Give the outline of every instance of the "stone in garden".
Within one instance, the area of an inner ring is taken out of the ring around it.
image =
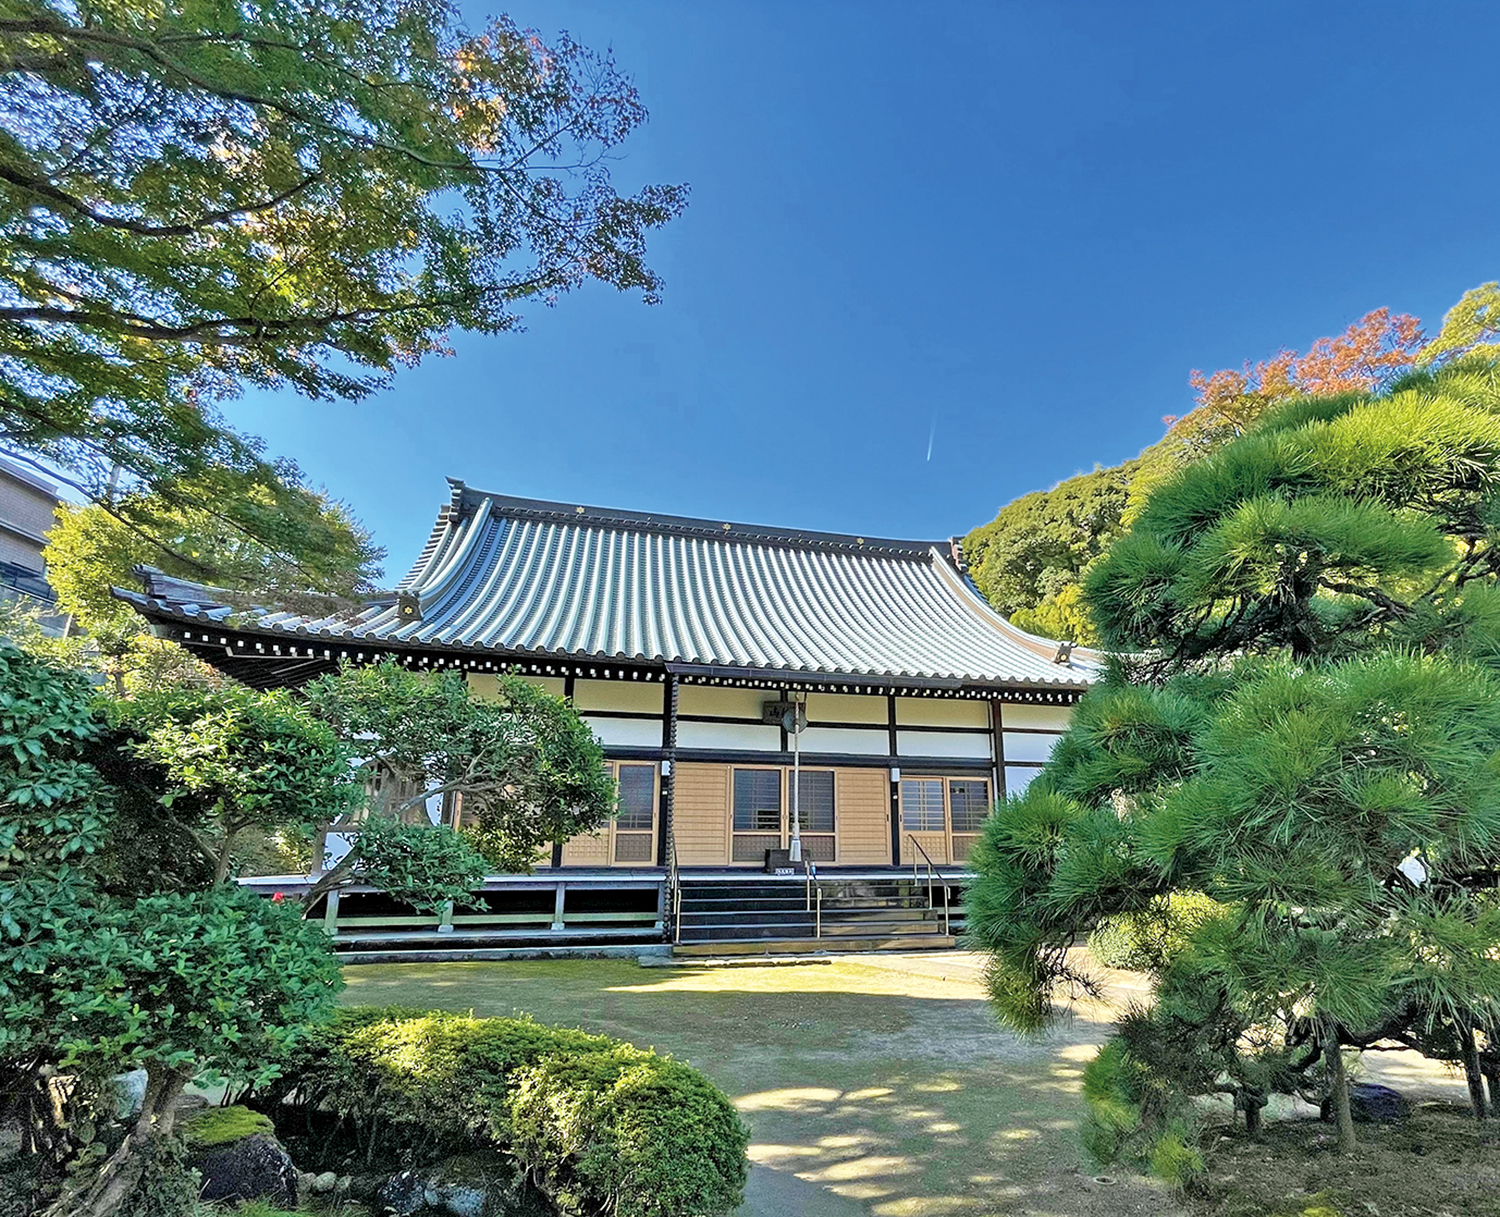
[[[296,1209],[300,1174],[275,1135],[270,1118],[242,1106],[208,1108],[185,1119],[181,1126],[190,1164],[202,1173],[201,1198],[206,1201],[246,1201],[262,1198],[286,1210]]]
[[[1410,1102],[1397,1091],[1382,1085],[1370,1083],[1350,1083],[1350,1104],[1352,1117],[1355,1122],[1380,1124],[1403,1123],[1410,1118]],[[1332,1102],[1325,1099],[1320,1108],[1320,1117],[1326,1121],[1333,1119]]]
[[[426,1182],[421,1173],[413,1170],[405,1170],[391,1177],[380,1188],[376,1197],[377,1210],[393,1217],[412,1217],[426,1206]]]
[[[199,1196],[205,1201],[245,1201],[263,1199],[282,1209],[293,1210],[297,1205],[298,1172],[284,1148],[272,1136],[254,1135],[206,1152],[191,1161],[203,1177]]]
[[[136,1117],[142,1109],[148,1080],[148,1074],[144,1067],[110,1077],[110,1084],[116,1095],[116,1114],[118,1119],[127,1120]]]
[[[327,1171],[315,1176],[311,1181],[310,1190],[315,1194],[325,1194],[333,1192],[338,1182],[338,1175],[332,1171]]]
[[[498,1217],[509,1214],[543,1213],[545,1209],[526,1203],[537,1199],[529,1190],[523,1177],[509,1161],[496,1154],[477,1152],[452,1157],[432,1167],[403,1171],[390,1178],[377,1194],[377,1208],[391,1217],[415,1217],[419,1214],[440,1214],[444,1217]]]

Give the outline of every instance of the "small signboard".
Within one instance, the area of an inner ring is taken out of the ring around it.
[[[793,701],[765,701],[762,706],[763,724],[781,726],[793,733],[800,733],[807,725],[806,707]]]

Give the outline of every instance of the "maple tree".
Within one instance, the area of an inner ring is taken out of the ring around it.
[[[308,3],[301,0],[203,0],[165,7],[134,0],[18,0],[0,9],[0,442],[23,459],[43,459],[78,491],[163,547],[173,541],[160,519],[194,511],[296,562],[339,542],[339,526],[293,466],[227,425],[216,405],[247,387],[292,387],[312,399],[367,397],[401,367],[447,350],[449,332],[512,330],[522,302],[549,303],[589,280],[657,299],[662,280],[645,262],[647,234],[682,212],[686,188],[655,184],[621,195],[609,177],[616,148],[647,118],[636,89],[611,60],[562,35],[549,43],[502,17],[472,31],[444,0]],[[197,559],[194,578],[215,581],[213,564]],[[315,563],[303,561],[306,585],[317,586]]]

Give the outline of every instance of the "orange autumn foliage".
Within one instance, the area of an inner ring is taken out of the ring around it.
[[[1419,319],[1382,307],[1367,314],[1338,336],[1319,338],[1303,356],[1287,349],[1253,366],[1247,361],[1242,369],[1226,369],[1207,375],[1194,369],[1189,381],[1197,393],[1198,410],[1181,419],[1168,416],[1168,426],[1189,422],[1201,410],[1238,431],[1242,430],[1270,405],[1294,396],[1373,391],[1416,363],[1425,341]]]

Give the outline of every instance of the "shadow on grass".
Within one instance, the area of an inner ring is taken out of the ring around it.
[[[700,1067],[731,1096],[752,1130],[752,1182],[744,1213],[881,1215],[1041,1212],[1055,1217],[1174,1212],[1170,1198],[1145,1184],[1096,1185],[1076,1135],[1082,1107],[1076,1093],[1083,1066],[1108,1033],[1107,1012],[1080,1012],[1043,1039],[1024,1039],[999,1029],[977,984],[845,963],[770,967],[642,969],[629,960],[360,966],[347,970],[349,1002],[414,1004],[502,1015],[525,1011],[544,1021],[580,1026],[665,1051]]]

